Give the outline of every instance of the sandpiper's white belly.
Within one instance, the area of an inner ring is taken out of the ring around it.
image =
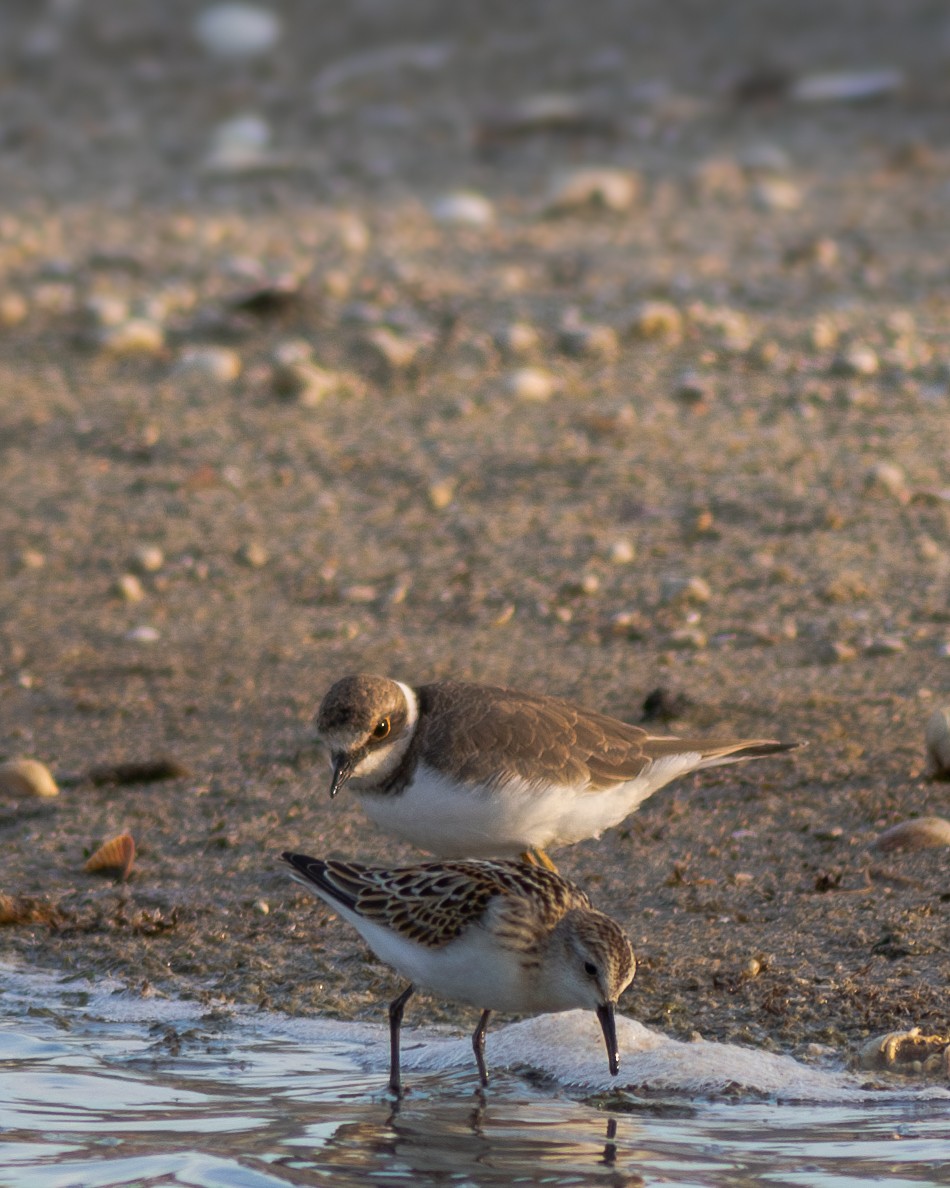
[[[599,835],[604,830],[619,823],[655,790],[697,765],[701,757],[693,752],[659,760],[637,778],[600,792],[515,779],[496,788],[456,783],[421,763],[412,782],[400,793],[385,795],[361,792],[355,779],[351,785],[366,813],[381,829],[441,857],[514,857],[530,849],[549,849]]]
[[[520,954],[500,944],[486,928],[478,924],[470,926],[456,939],[441,947],[426,946],[399,935],[387,927],[346,911],[333,903],[334,908],[352,923],[379,958],[419,988],[451,1000],[479,1008],[518,1013],[562,1009],[553,999],[548,1003],[543,986],[535,985],[531,978],[525,976]]]

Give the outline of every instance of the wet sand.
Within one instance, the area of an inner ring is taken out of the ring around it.
[[[947,29],[931,6],[842,3],[794,19],[781,4],[718,4],[714,14],[609,4],[463,17],[422,2],[350,9],[328,29],[305,4],[273,4],[285,23],[281,47],[250,63],[215,63],[193,40],[190,4],[139,13],[105,0],[78,18],[8,14],[1,170],[0,391],[0,755],[40,758],[64,784],[56,800],[0,803],[8,925],[0,931],[3,955],[164,990],[347,1018],[377,1018],[396,985],[349,930],[287,880],[276,858],[283,848],[393,862],[417,855],[375,832],[343,793],[332,805],[310,720],[323,690],[341,673],[368,669],[416,682],[451,675],[559,693],[634,722],[657,686],[679,699],[669,730],[805,739],[807,750],[678,782],[656,794],[624,827],[557,855],[560,866],[629,929],[641,965],[622,1010],[663,1030],[803,1053],[853,1053],[868,1036],[910,1025],[947,1031],[950,873],[946,848],[883,854],[867,848],[885,828],[915,815],[948,816],[948,784],[926,778],[924,723],[946,696],[950,634],[948,456]],[[905,85],[873,102],[796,103],[788,81],[823,69],[900,68]],[[273,143],[253,167],[223,170],[208,147],[220,122],[249,111],[268,123]],[[620,171],[628,186],[613,208],[551,198],[560,179],[590,166]],[[80,778],[93,767],[165,755],[189,768],[183,779],[115,786]],[[91,850],[127,828],[138,845],[132,877],[122,886],[82,872]],[[479,225],[447,224],[432,203],[461,190],[477,192],[489,213]],[[561,95],[562,119],[544,123],[518,103],[542,93]],[[364,50],[420,43],[431,48],[364,63]],[[434,1001],[418,1016],[462,1019]]]

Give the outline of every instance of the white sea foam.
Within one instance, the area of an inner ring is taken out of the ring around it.
[[[882,1085],[843,1069],[826,1069],[804,1064],[790,1057],[741,1046],[698,1040],[690,1043],[674,1040],[627,1017],[616,1017],[621,1064],[619,1077],[609,1075],[602,1034],[594,1015],[575,1010],[488,1029],[487,1054],[489,1070],[539,1075],[573,1092],[592,1093],[620,1089],[657,1096],[664,1094],[707,1098],[727,1095],[765,1096],[776,1101],[812,1103],[950,1100],[950,1088],[916,1083]],[[90,982],[0,966],[5,1012],[15,1014],[41,1000],[58,1011],[113,1023],[204,1023],[238,1042],[288,1039],[301,1046],[300,1069],[320,1065],[321,1050],[346,1057],[363,1070],[384,1073],[389,1062],[389,1038],[387,1025],[304,1018],[158,996],[140,997],[109,981]],[[451,1028],[403,1028],[402,1068],[409,1075],[475,1069],[470,1037]]]

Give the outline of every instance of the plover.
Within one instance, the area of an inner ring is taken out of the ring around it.
[[[614,1012],[617,999],[633,978],[636,964],[630,940],[617,922],[593,908],[585,892],[559,875],[518,862],[477,860],[431,863],[389,869],[286,852],[281,856],[293,869],[293,878],[332,907],[359,932],[376,954],[411,983],[390,1005],[390,1090],[401,1092],[400,1031],[404,1008],[416,987],[482,1010],[471,1040],[482,1087],[489,1084],[484,1054],[486,1028],[492,1010],[532,1015],[581,1008],[595,1011],[601,1024],[612,1075],[620,1070]]]
[[[317,713],[317,730],[328,750],[332,767],[331,798],[347,784],[356,794],[364,810],[379,827],[439,857],[521,857],[556,870],[545,851],[592,837],[621,822],[655,791],[677,777],[696,770],[783,752],[799,746],[772,740],[654,736],[643,729],[554,697],[479,684],[445,681],[415,687],[381,676],[349,675],[332,684]]]

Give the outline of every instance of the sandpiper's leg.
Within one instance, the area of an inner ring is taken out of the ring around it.
[[[557,867],[543,849],[538,848],[526,851],[521,854],[521,860],[528,865],[537,866],[550,871],[555,874],[559,873]]]
[[[487,1008],[482,1014],[472,1037],[472,1044],[477,1064],[481,1086],[486,1088],[489,1083],[484,1054],[486,1029],[491,1013]]]
[[[391,1004],[389,1008],[391,1055],[391,1065],[389,1085],[390,1090],[397,1094],[401,1094],[400,1061],[400,1031],[405,1005],[414,992],[414,987],[411,983]]]

